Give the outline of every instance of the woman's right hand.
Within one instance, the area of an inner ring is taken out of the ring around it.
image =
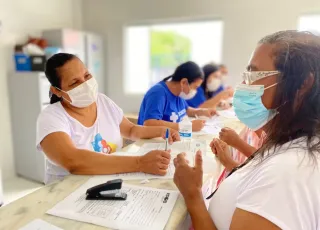
[[[201,130],[202,128],[203,130],[203,128],[206,123],[206,121],[204,120],[193,120],[192,123],[192,130],[193,132],[197,132]]]
[[[169,151],[154,150],[149,152],[143,156],[139,157],[139,168],[141,172],[157,175],[161,175],[162,176],[166,175],[168,167],[169,167],[171,156]]]
[[[233,168],[238,166],[239,164],[235,161],[233,160],[232,155],[230,151],[229,146],[224,142],[219,139],[215,138],[214,138],[210,145],[212,151],[218,158],[222,165],[224,165],[228,171],[231,171]]]
[[[237,133],[233,129],[229,128],[222,128],[219,134],[220,141],[221,140],[232,147],[237,149],[239,145],[243,141]]]

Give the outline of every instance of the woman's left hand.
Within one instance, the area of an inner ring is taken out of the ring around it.
[[[217,113],[216,109],[202,109],[201,111],[201,115],[199,116],[203,116],[211,118],[212,116],[217,115]]]
[[[231,107],[230,103],[224,100],[221,100],[218,106],[223,110],[226,110],[231,108]]]
[[[161,137],[164,139],[166,139],[166,133],[167,129],[169,129],[169,136],[168,141],[169,139],[169,144],[172,144],[173,142],[180,141],[180,136],[179,132],[173,129],[168,128],[162,128],[161,133]]]
[[[187,201],[191,200],[196,197],[201,196],[201,191],[203,179],[202,157],[201,150],[196,153],[195,161],[195,165],[194,167],[190,167],[186,158],[185,159],[186,154],[184,153],[180,153],[174,160],[174,164],[176,169],[175,171],[174,178],[174,182],[187,202]]]
[[[221,164],[225,166],[227,170],[231,170],[239,165],[240,164],[233,160],[230,150],[229,146],[224,142],[219,139],[215,138],[214,138],[212,142],[210,144],[211,149],[214,154],[216,154],[216,155],[221,163]]]

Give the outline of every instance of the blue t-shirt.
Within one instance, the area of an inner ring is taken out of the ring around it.
[[[178,96],[175,96],[168,88],[164,81],[158,83],[151,88],[149,90],[144,97],[140,109],[138,121],[138,125],[143,125],[144,121],[151,119],[160,120],[177,123],[181,121],[186,114],[188,107],[189,107],[185,100]]]
[[[187,103],[190,107],[197,108],[203,103],[207,100],[205,93],[202,87],[198,87],[196,95],[191,99],[186,101],[188,102]],[[224,86],[222,84],[217,90],[209,93],[209,98],[211,98],[215,96],[219,93],[224,90]]]

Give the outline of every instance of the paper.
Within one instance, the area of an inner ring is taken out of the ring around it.
[[[150,177],[149,173],[148,175],[147,173],[147,178],[165,178],[165,179],[169,178],[173,178],[175,172],[175,168],[173,164],[173,160],[177,155],[178,154],[182,152],[185,152],[187,156],[186,157],[188,161],[189,159],[189,164],[192,168],[193,167],[195,162],[195,155],[198,150],[202,151],[203,165],[203,172],[206,174],[212,173],[215,171],[216,167],[216,163],[213,157],[209,157],[206,155],[207,151],[207,142],[204,140],[193,140],[186,142],[180,141],[182,142],[176,142],[171,145],[170,145],[169,149],[171,149],[171,161],[167,175],[163,177],[159,176],[154,176]],[[155,149],[164,149],[165,144],[163,143],[145,143],[140,149],[138,152],[142,154]]]
[[[121,191],[127,193],[127,201],[91,201],[85,200],[85,193],[88,188],[96,185],[97,179],[91,179],[50,210],[47,213],[52,215],[74,220],[81,221],[114,229],[125,230],[151,230],[163,230],[170,216],[179,194],[179,191],[164,190],[123,184]]]
[[[57,227],[47,222],[40,219],[36,219],[34,220],[25,226],[19,229],[20,230],[64,230],[62,229]]]
[[[178,141],[180,142],[175,142],[168,146],[168,149],[170,149],[172,155],[176,155],[182,152],[186,152],[189,151],[190,147],[190,143],[193,141],[186,142],[188,141],[182,142],[184,141]],[[164,150],[165,148],[165,143],[146,143],[142,145],[142,146],[138,151],[138,153],[145,154],[150,151],[155,150]]]
[[[176,155],[180,153],[184,152],[188,153],[189,152],[195,153],[197,150],[201,150],[204,154],[206,151],[206,141],[204,140],[191,140],[189,141],[184,141],[174,142],[171,146],[170,144],[168,148],[171,150],[171,155],[175,156]],[[165,143],[146,143],[142,145],[143,146],[139,149],[138,153],[144,154],[152,150],[164,150],[165,146]]]
[[[192,141],[180,142],[175,142],[171,145],[168,146],[171,151],[171,161],[168,168],[166,175],[162,176],[144,173],[140,172],[130,173],[125,173],[115,174],[109,175],[95,176],[96,177],[104,178],[105,181],[116,179],[129,180],[135,180],[156,179],[173,179],[175,171],[175,166],[174,168],[173,160],[179,153],[184,152],[188,155],[186,156],[190,163],[190,166],[194,166],[194,162],[195,154],[199,149],[203,154],[204,162],[206,159],[206,152],[207,146],[205,140],[190,140]],[[141,156],[153,150],[164,150],[165,146],[165,143],[145,143],[136,153],[128,152],[119,152],[113,153],[113,155],[126,156]],[[204,164],[204,173],[211,173],[214,169],[215,165],[211,165],[210,163],[213,159],[209,158]],[[211,161],[208,164],[207,161]]]
[[[225,120],[223,116],[218,116],[216,115],[206,121],[205,126],[217,125],[222,127],[224,124],[224,120]]]
[[[124,173],[108,175],[94,176],[97,177],[103,177],[106,181],[115,179],[130,180],[136,180],[155,179],[172,179],[174,175],[175,169],[173,163],[170,163],[168,168],[167,173],[165,176],[162,176],[144,173],[140,172],[130,173]]]
[[[230,109],[218,111],[219,116],[221,116],[225,118],[232,119],[237,119],[237,117],[233,109],[233,108]]]
[[[222,128],[218,125],[206,125],[201,131],[207,134],[218,135]]]
[[[170,162],[167,172],[166,176],[162,176],[144,173],[140,172],[128,173],[122,173],[109,175],[95,176],[96,177],[101,177],[105,178],[106,182],[108,180],[118,179],[129,180],[136,180],[155,179],[172,179],[175,171],[175,168],[172,161]],[[143,149],[141,152],[139,149],[139,151],[135,153],[129,152],[117,152],[113,153],[113,155],[124,156],[141,156],[154,149],[146,150]],[[159,144],[157,143],[151,143],[155,146],[154,144]]]

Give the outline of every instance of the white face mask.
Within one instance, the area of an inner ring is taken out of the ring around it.
[[[192,89],[191,88],[188,94],[187,94],[183,92],[183,89],[181,92],[179,96],[183,99],[185,100],[189,100],[191,99],[196,95],[197,91],[198,90]],[[189,87],[190,89],[190,86]]]
[[[74,107],[83,108],[87,107],[95,102],[96,102],[98,94],[98,85],[96,79],[93,77],[90,79],[78,86],[73,89],[66,92],[59,89],[57,89],[61,91],[67,93],[71,100],[72,101],[68,101],[68,100],[64,98],[67,101]]]
[[[221,79],[222,84],[225,84],[228,77],[227,75],[223,75],[222,74]]]
[[[213,79],[212,79],[210,83],[207,83],[207,87],[209,92],[212,92],[217,90],[221,85],[222,84],[221,79],[215,78]]]

